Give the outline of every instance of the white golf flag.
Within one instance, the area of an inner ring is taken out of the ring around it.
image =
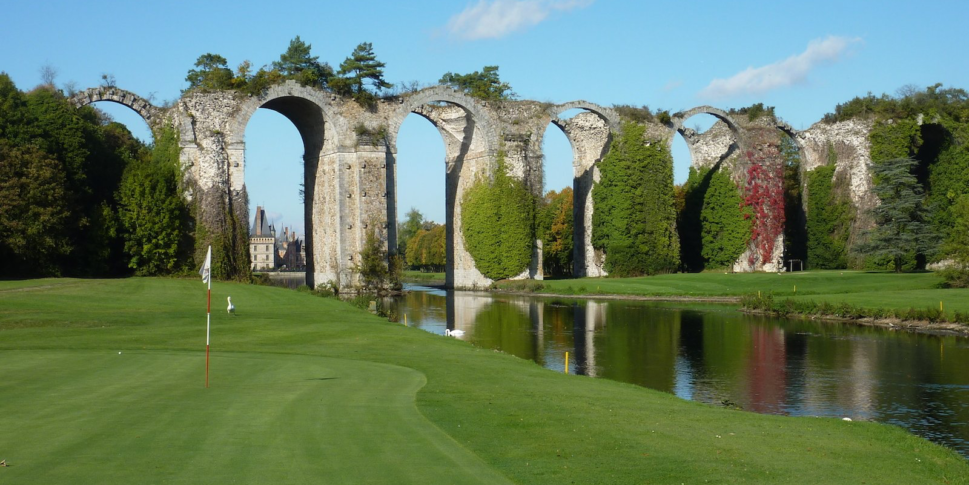
[[[202,278],[203,283],[208,283],[210,279],[211,267],[211,246],[209,246],[207,252],[205,260],[199,272]]]

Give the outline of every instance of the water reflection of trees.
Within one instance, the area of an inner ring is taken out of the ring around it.
[[[524,359],[535,360],[538,354],[534,338],[521,338],[529,334],[532,324],[527,305],[524,308],[515,301],[494,300],[478,312],[471,334],[473,343],[497,349]]]
[[[543,299],[458,293],[448,297],[447,326],[464,329],[473,343],[537,362],[561,372],[565,351],[571,352],[571,372],[637,384],[710,404],[731,403],[752,411],[800,415],[839,416],[893,422],[927,437],[935,438],[969,455],[969,342],[964,338],[944,337],[806,320],[787,320],[745,315],[729,310],[708,311],[676,309],[640,302],[607,302]],[[435,318],[444,312],[444,297],[416,292],[406,296],[412,320]]]
[[[680,316],[677,312],[658,312],[653,308],[643,305],[626,306],[609,302],[599,304],[604,306],[602,327],[608,325],[605,331],[596,335],[597,360],[602,377],[629,382],[672,393],[675,381],[675,364],[679,347],[679,338]]]
[[[418,291],[410,291],[394,299],[391,304],[395,307],[395,311],[402,324],[405,314],[409,325],[420,328],[430,325],[439,325],[447,322],[447,306],[446,297],[438,292]]]

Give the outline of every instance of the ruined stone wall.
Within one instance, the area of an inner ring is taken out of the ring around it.
[[[748,171],[751,165],[747,151],[770,166],[769,172],[773,176],[761,182],[782,187],[783,170],[777,170],[781,132],[776,119],[771,116],[763,116],[751,121],[744,116],[734,117],[721,110],[698,108],[687,112],[707,113],[721,118],[703,133],[681,125],[690,118],[680,117],[678,130],[685,140],[691,155],[691,168],[698,170],[716,168],[727,173],[740,190],[744,193],[748,180]],[[746,250],[740,255],[730,269],[735,272],[767,271],[774,272],[782,269],[784,240],[782,233],[774,237],[771,243],[761,240],[752,239]],[[753,208],[770,218],[780,217],[776,207]],[[765,257],[757,247],[772,245],[771,255]]]
[[[847,194],[850,198],[854,211],[860,217],[855,217],[851,230],[850,240],[854,240],[864,231],[870,228],[872,221],[868,216],[879,202],[872,190],[873,182],[870,170],[871,163],[869,134],[873,126],[873,121],[856,119],[829,124],[821,122],[816,123],[806,130],[798,132],[795,138],[802,150],[802,171],[808,172],[831,163],[835,164],[834,178],[847,181]],[[801,181],[807,181],[804,176]],[[805,194],[806,201],[809,194]]]
[[[225,263],[216,267],[232,273],[234,277],[246,278],[239,271],[250,266],[248,232],[248,195],[241,180],[244,167],[243,151],[228,143],[233,115],[237,107],[238,93],[189,93],[181,99],[169,113],[180,133],[180,159],[185,179],[184,186],[190,190],[195,203],[197,228],[196,259],[211,244],[217,260],[222,259]],[[228,275],[215,272],[220,278]]]
[[[604,268],[605,256],[602,251],[595,250],[592,245],[592,219],[594,211],[592,196],[593,187],[600,179],[600,173],[596,165],[605,155],[611,142],[611,131],[605,120],[591,112],[579,113],[568,121],[556,123],[565,133],[572,145],[573,153],[573,175],[574,179],[573,190],[573,230],[574,234],[573,243],[574,250],[573,273],[576,277],[594,277],[607,276]]]
[[[493,175],[498,153],[503,153],[509,174],[525,182],[536,196],[542,195],[544,177],[542,140],[550,124],[564,131],[573,148],[575,276],[602,276],[604,257],[591,247],[592,191],[598,178],[597,164],[607,152],[613,131],[620,129],[619,116],[610,109],[583,101],[556,104],[527,101],[483,102],[441,85],[378,102],[373,109],[362,107],[351,100],[289,81],[269,88],[257,97],[236,92],[186,93],[172,108],[161,109],[130,92],[115,88],[96,88],[78,93],[72,100],[77,107],[103,100],[124,104],[142,115],[153,129],[165,122],[177,127],[187,197],[197,203],[199,224],[210,237],[225,236],[235,241],[246,236],[249,221],[245,177],[245,126],[257,108],[273,109],[290,119],[299,130],[305,147],[306,236],[309,285],[329,282],[346,289],[358,284],[354,269],[368,232],[372,229],[392,253],[397,248],[396,141],[400,125],[408,114],[415,113],[428,119],[440,131],[445,147],[446,194],[448,263],[447,285],[458,288],[484,288],[492,282],[478,271],[464,244],[461,223],[461,196],[475,180]],[[671,124],[646,123],[646,143],[670,142],[677,131],[685,137],[696,169],[719,165],[742,187],[747,167],[742,152],[744,132],[769,129],[790,132],[801,147],[803,170],[810,171],[832,159],[837,166],[835,176],[847,179],[851,200],[859,213],[868,212],[878,203],[871,191],[870,158],[867,138],[871,122],[849,121],[829,125],[819,123],[799,133],[768,116],[751,122],[733,119],[723,110],[705,106],[673,115]],[[706,112],[721,119],[702,134],[682,125],[691,115]],[[531,267],[518,277],[541,278],[541,247],[536,243]],[[737,270],[774,270],[769,265],[738,265]],[[575,108],[585,111],[569,119],[560,118],[561,113]]]
[[[681,133],[686,142],[690,152],[691,160],[691,167],[698,170],[707,168],[711,168],[724,161],[733,154],[737,144],[737,139],[724,121],[718,121],[706,131],[698,134],[693,128],[684,128]]]

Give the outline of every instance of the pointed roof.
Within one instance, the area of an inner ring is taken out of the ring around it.
[[[254,223],[251,230],[250,237],[273,237],[272,229],[267,220],[265,212],[261,206],[257,206]]]

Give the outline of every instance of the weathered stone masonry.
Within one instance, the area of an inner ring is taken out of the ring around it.
[[[144,117],[153,131],[168,122],[178,130],[186,186],[195,189],[186,196],[199,199],[204,210],[215,213],[229,207],[238,221],[249,221],[245,179],[245,127],[257,108],[271,109],[287,117],[298,129],[304,145],[307,281],[311,286],[330,282],[344,289],[357,284],[354,272],[367,232],[372,229],[393,250],[397,245],[396,144],[398,131],[406,116],[413,112],[430,121],[441,134],[445,147],[447,252],[447,286],[457,288],[482,288],[492,282],[477,270],[461,236],[461,197],[476,178],[493,176],[499,151],[504,154],[509,172],[539,196],[543,187],[542,139],[550,123],[563,131],[573,147],[575,276],[602,276],[604,256],[591,247],[592,188],[599,175],[596,164],[607,152],[613,133],[621,127],[619,117],[613,110],[584,101],[556,104],[522,101],[486,103],[446,87],[436,86],[381,102],[369,111],[351,100],[290,81],[270,88],[258,97],[234,92],[188,92],[169,109],[158,108],[134,94],[117,88],[93,88],[71,98],[77,107],[100,101],[111,101],[130,107]],[[671,126],[648,123],[645,143],[670,142],[677,131],[685,137],[696,168],[728,163],[736,180],[740,175],[735,155],[743,145],[747,127],[737,123],[724,111],[706,106],[673,115]],[[797,134],[786,125],[775,126],[792,134],[801,146],[808,170],[826,157],[828,144],[846,147],[845,167],[860,192],[856,204],[871,204],[870,177],[867,172],[867,126],[831,127],[820,124]],[[712,114],[721,120],[711,130],[699,135],[682,123],[698,112]],[[780,254],[773,261],[761,262],[755,267],[737,267],[741,270],[777,270]],[[541,265],[534,263],[520,277],[541,279]],[[565,121],[558,115],[575,107],[585,111]]]

